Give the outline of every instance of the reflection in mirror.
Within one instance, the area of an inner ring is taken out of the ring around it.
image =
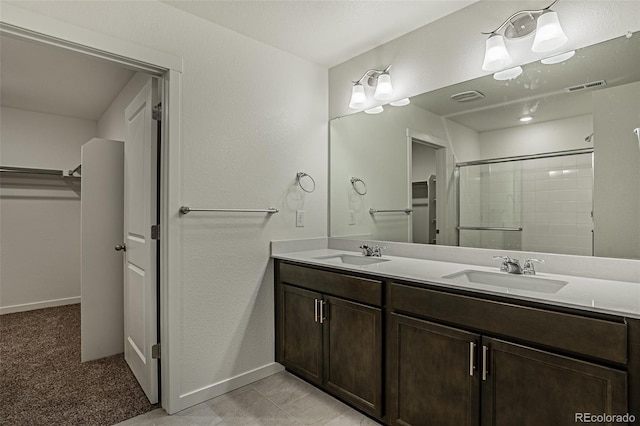
[[[413,97],[410,104],[401,107],[387,106],[383,114],[371,115],[360,113],[332,120],[330,126],[330,235],[340,237],[626,258],[640,259],[640,151],[634,129],[640,126],[640,34],[636,33],[584,48],[560,62],[549,64],[538,62],[522,66],[523,72],[510,80],[499,80],[490,75]],[[364,196],[349,181],[354,175],[365,181],[369,190]]]

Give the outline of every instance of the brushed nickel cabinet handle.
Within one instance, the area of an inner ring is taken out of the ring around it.
[[[487,374],[487,357],[488,347],[483,345],[482,354],[482,380],[486,382]]]
[[[326,302],[322,300],[319,301],[320,307],[320,322],[321,324],[324,323],[325,318],[324,311],[324,307]]]
[[[314,299],[314,322],[318,322],[318,299]]]
[[[476,369],[474,361],[475,350],[475,346],[476,346],[474,342],[470,342],[470,350],[469,357],[470,361],[469,366],[469,372],[470,376],[474,376],[474,370]]]

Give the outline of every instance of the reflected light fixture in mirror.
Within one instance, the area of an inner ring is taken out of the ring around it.
[[[499,81],[512,80],[516,78],[522,74],[523,73],[523,69],[519,66],[511,68],[505,70],[494,73],[493,77],[494,79]]]
[[[378,114],[383,112],[384,110],[385,109],[381,106],[378,106],[371,108],[364,111],[365,113],[370,114]]]
[[[354,85],[352,89],[352,95],[350,100],[349,107],[353,109],[358,109],[363,108],[366,104],[367,99],[364,87],[362,83],[366,79],[367,85],[371,87],[375,87],[374,99],[386,101],[391,99],[393,96],[393,89],[389,72],[391,65],[383,70],[370,69],[364,73],[360,79],[353,81]]]
[[[549,9],[560,0],[556,0],[551,4],[543,9],[535,10],[522,10],[515,13],[508,18],[495,30],[484,34],[489,36],[485,45],[485,54],[482,69],[486,71],[499,71],[512,63],[512,59],[506,46],[505,39],[519,39],[535,32],[535,36],[531,50],[536,53],[552,51],[564,45],[568,40],[561,26],[556,12]],[[504,31],[504,35],[498,32]]]
[[[563,62],[571,58],[575,55],[575,50],[570,51],[566,52],[560,54],[551,56],[543,59],[540,62],[547,65],[555,64]]]
[[[408,98],[404,98],[399,100],[391,102],[390,101],[390,105],[398,107],[403,106],[410,104],[410,99]]]

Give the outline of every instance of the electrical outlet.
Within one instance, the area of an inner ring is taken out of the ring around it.
[[[353,210],[349,210],[348,213],[348,224],[350,225],[354,225],[356,224],[356,220],[355,211]]]
[[[296,213],[296,227],[304,227],[305,213],[303,210],[297,210]]]

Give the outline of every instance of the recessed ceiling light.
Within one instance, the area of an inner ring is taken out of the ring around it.
[[[541,63],[549,65],[550,64],[556,64],[565,61],[569,59],[575,55],[575,50],[574,50],[556,55],[542,59]]]
[[[404,106],[410,104],[410,99],[408,98],[404,98],[393,102],[390,102],[390,105],[395,106]]]
[[[525,116],[520,118],[519,117],[519,121],[524,122],[528,122],[534,119],[532,118],[534,117],[529,116]]]
[[[522,74],[523,70],[520,66],[517,66],[512,68],[498,72],[494,73],[493,76],[494,79],[499,81],[510,80],[517,78],[518,76]]]
[[[364,112],[368,114],[378,114],[383,112],[384,110],[382,106],[377,106],[370,109],[365,110]]]

